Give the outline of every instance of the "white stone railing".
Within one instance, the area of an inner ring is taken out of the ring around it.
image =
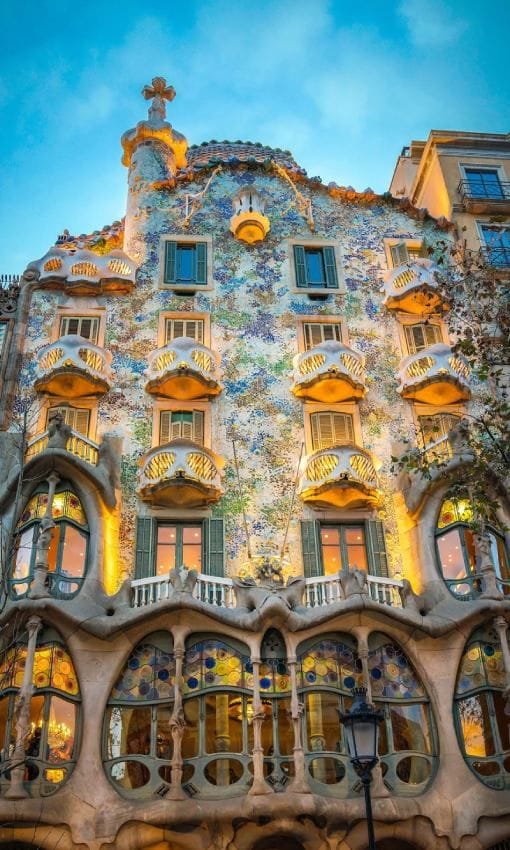
[[[348,445],[338,445],[318,451],[308,456],[303,474],[300,479],[298,493],[302,494],[306,491],[318,488],[328,482],[341,482],[359,485],[370,490],[376,490],[378,486],[377,474],[370,454],[362,448],[350,444]]]
[[[421,450],[426,460],[429,464],[438,462],[442,463],[446,462],[452,458],[454,454],[452,446],[448,434],[436,440],[423,445]]]
[[[79,335],[69,334],[44,347],[39,351],[36,384],[43,383],[56,373],[68,370],[79,371],[86,375],[104,391],[110,388],[113,381],[113,377],[110,364],[112,359],[111,353],[97,346]]]
[[[157,389],[158,385],[169,375],[181,372],[193,373],[198,376],[203,384],[216,394],[221,388],[216,379],[216,372],[219,358],[206,346],[188,337],[180,337],[165,346],[154,351],[149,356],[149,364],[146,372],[147,380],[147,390]]]
[[[74,253],[58,247],[53,247],[40,259],[32,262],[28,265],[28,269],[38,272],[40,282],[46,282],[53,281],[74,284],[85,282],[92,284],[124,283],[135,284],[136,264],[122,250],[114,250],[105,255],[99,255],[87,249],[78,250]]]
[[[193,597],[205,603],[222,608],[235,608],[235,597],[232,579],[199,574],[193,592]],[[338,602],[344,599],[339,581],[339,573],[332,575],[309,578],[305,579],[305,594],[304,603],[309,609]],[[148,606],[169,598],[172,594],[173,590],[169,574],[159,576],[133,580],[131,584],[134,596],[133,605],[137,608]],[[394,607],[402,607],[400,592],[402,582],[392,579],[367,575],[370,600]]]
[[[398,391],[402,393],[414,386],[424,383],[431,383],[434,379],[441,380],[448,379],[453,380],[467,390],[470,371],[468,363],[462,355],[453,352],[450,346],[442,343],[438,343],[416,353],[409,355],[401,361],[399,372],[399,386]]]
[[[437,293],[438,285],[434,274],[441,270],[430,260],[425,258],[419,259],[403,264],[386,272],[383,278],[385,296],[384,303],[388,308],[398,307],[398,303],[407,296],[414,292],[421,291],[430,293],[435,304],[437,304]]]
[[[67,441],[65,450],[92,465],[97,465],[99,454],[99,446],[87,437],[73,430]],[[32,440],[28,441],[25,459],[27,461],[46,450],[48,446],[49,435],[47,430],[42,433],[37,435]]]
[[[293,392],[298,396],[301,389],[323,378],[338,378],[338,380],[346,379],[352,386],[362,393],[365,391],[365,379],[364,362],[362,356],[349,347],[331,339],[322,343],[307,351],[296,355],[293,362],[294,368],[294,385]]]
[[[345,598],[339,581],[341,573],[336,573],[331,575],[306,578],[305,603],[307,607],[313,608],[338,602]],[[400,593],[402,582],[396,579],[367,575],[368,591],[370,600],[394,607],[403,607]]]
[[[220,457],[205,447],[186,439],[179,438],[154,448],[143,457],[138,475],[138,485],[142,495],[156,488],[163,483],[179,479],[196,482],[203,487],[221,493],[221,478],[224,462]]]

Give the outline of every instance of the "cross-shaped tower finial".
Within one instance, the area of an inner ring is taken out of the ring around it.
[[[164,121],[166,117],[166,108],[165,101],[172,101],[176,94],[175,89],[171,86],[167,86],[165,77],[156,77],[152,79],[152,85],[145,85],[141,92],[146,100],[153,100],[149,110],[149,121],[159,120]]]

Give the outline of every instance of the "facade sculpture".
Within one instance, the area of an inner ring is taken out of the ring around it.
[[[360,686],[383,715],[372,799],[378,850],[500,850],[510,848],[510,576],[508,556],[509,505],[500,481],[497,510],[480,534],[473,526],[471,498],[460,487],[467,462],[458,425],[481,393],[447,328],[434,274],[442,246],[455,238],[450,222],[392,198],[310,179],[288,152],[249,142],[213,142],[192,146],[165,118],[176,91],[157,76],[141,93],[150,102],[148,118],[122,136],[123,162],[129,169],[126,218],[99,233],[75,238],[67,232],[20,279],[5,335],[0,442],[0,488],[2,583],[0,682],[0,847],[72,850],[363,850],[367,845],[364,799],[338,721]],[[434,452],[449,462],[425,480],[416,472],[395,472],[392,459],[405,440],[414,452]]]

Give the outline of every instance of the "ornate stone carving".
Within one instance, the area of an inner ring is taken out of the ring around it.
[[[165,101],[172,101],[176,95],[175,89],[171,86],[167,86],[165,78],[161,77],[156,77],[152,79],[152,85],[145,85],[142,91],[143,97],[147,100],[153,100],[148,113],[149,121],[157,122],[166,120],[166,108]]]
[[[48,426],[48,448],[61,449],[65,450],[68,441],[72,433],[72,429],[65,422],[64,416],[59,411],[50,418]]]

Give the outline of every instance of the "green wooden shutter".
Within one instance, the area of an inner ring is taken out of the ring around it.
[[[224,575],[224,519],[222,517],[206,519],[203,523],[203,564],[202,569],[204,574],[223,577]]]
[[[153,555],[152,551],[153,547],[153,518],[137,517],[136,540],[135,577],[137,579],[147,578],[154,574],[154,570]]]
[[[322,249],[323,255],[326,279],[326,288],[338,288],[338,284],[334,249],[331,247],[325,247]]]
[[[165,244],[165,264],[164,283],[171,284],[176,283],[176,252],[177,246],[175,242],[171,241],[167,241]]]
[[[301,524],[302,552],[303,566],[304,577],[310,577],[322,575],[322,566],[320,554],[320,546],[319,537],[320,527],[318,521],[313,520],[309,521],[302,519]]]
[[[294,255],[296,278],[296,286],[299,288],[306,288],[308,285],[305,256],[305,250],[304,246],[294,245]]]
[[[405,242],[400,242],[390,247],[390,251],[392,260],[393,267],[395,268],[405,263],[409,262],[409,256],[407,246]]]
[[[198,242],[195,247],[195,283],[202,285],[207,285],[207,243]]]
[[[388,568],[383,521],[378,520],[374,520],[366,522],[366,532],[369,569],[370,574],[382,577],[388,577]]]

